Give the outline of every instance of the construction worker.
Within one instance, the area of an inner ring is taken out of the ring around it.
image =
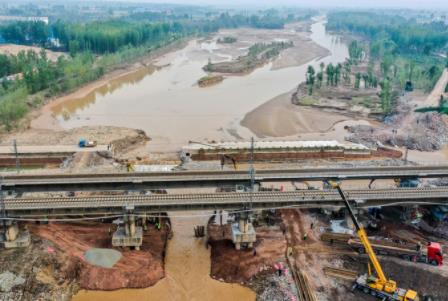
[[[418,253],[421,253],[422,247],[422,245],[420,241],[417,243],[417,244],[416,248]]]
[[[308,236],[308,233],[305,233],[303,236],[303,240],[306,241]]]
[[[161,227],[160,222],[157,222],[155,225],[156,228],[159,232],[161,229]]]

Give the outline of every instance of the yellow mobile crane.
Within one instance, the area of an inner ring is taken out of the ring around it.
[[[383,300],[398,301],[420,301],[417,292],[413,290],[407,290],[398,288],[395,280],[387,279],[370,243],[366,231],[358,221],[344,193],[338,184],[334,182],[329,182],[333,188],[337,189],[345,205],[356,228],[357,234],[365,249],[369,257],[370,262],[373,266],[376,272],[376,276],[371,274],[369,263],[369,273],[358,277],[355,282],[354,287],[379,298]]]

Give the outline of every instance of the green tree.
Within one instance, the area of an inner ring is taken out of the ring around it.
[[[306,78],[306,82],[308,89],[309,96],[310,94],[311,96],[313,92],[313,88],[315,81],[315,71],[313,67],[314,66],[309,65],[307,69]]]
[[[393,111],[392,110],[396,96],[393,93],[392,89],[392,85],[389,79],[384,79],[380,84],[381,90],[380,94],[381,102],[381,106],[384,113],[385,114],[389,114]]]
[[[360,87],[361,74],[359,72],[355,74],[355,80],[354,87],[355,89],[359,89]]]
[[[327,85],[334,85],[334,67],[332,63],[331,63],[327,65],[326,69],[327,81]]]

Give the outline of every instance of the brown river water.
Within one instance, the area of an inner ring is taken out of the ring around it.
[[[195,238],[193,228],[197,225],[206,225],[208,218],[204,217],[184,218],[186,217],[172,217],[178,215],[184,216],[192,213],[186,212],[172,212],[170,216],[174,233],[173,238],[169,241],[165,263],[166,277],[157,283],[155,286],[144,289],[126,289],[106,292],[102,291],[82,291],[75,295],[72,301],[125,301],[150,301],[154,300],[161,301],[204,301],[208,300],[225,301],[253,301],[256,297],[255,293],[250,289],[237,284],[230,284],[218,281],[209,277],[211,263],[210,260],[210,250],[205,249],[205,239],[201,239]]]
[[[228,77],[220,84],[203,89],[196,86],[196,80],[205,75],[202,68],[207,62],[207,55],[196,55],[205,48],[197,41],[192,41],[184,49],[167,54],[157,61],[157,65],[170,65],[161,69],[145,68],[112,81],[82,98],[74,98],[59,104],[52,109],[59,126],[67,129],[89,125],[111,125],[143,129],[153,140],[149,144],[153,151],[174,150],[191,140],[217,139],[235,140],[235,134],[245,140],[254,134],[239,124],[244,115],[265,102],[281,94],[292,90],[299,82],[304,80],[307,65],[312,64],[317,68],[321,61],[327,64],[341,62],[348,56],[347,47],[334,36],[326,34],[323,22],[318,22],[312,25],[311,38],[318,44],[330,50],[332,54],[320,60],[316,59],[299,67],[291,67],[278,70],[271,70],[271,63],[245,76]],[[146,289],[125,289],[111,292],[83,291],[74,296],[73,301],[102,300],[205,300],[255,300],[255,293],[249,289],[237,284],[223,283],[210,278],[210,251],[206,249],[203,240],[194,238],[193,226],[206,223],[206,218],[172,218],[174,236],[168,245],[165,267],[167,276],[154,286]],[[206,51],[220,51],[213,48]]]
[[[316,59],[304,65],[276,70],[271,70],[272,64],[268,64],[247,75],[227,77],[221,84],[205,88],[198,87],[196,81],[206,74],[202,69],[211,53],[217,56],[226,57],[215,47],[208,47],[209,43],[193,40],[183,49],[166,54],[156,61],[156,65],[165,67],[157,69],[146,68],[111,81],[93,91],[84,97],[69,99],[53,107],[51,114],[56,118],[57,126],[67,129],[84,126],[109,125],[143,129],[152,140],[149,144],[149,151],[171,151],[176,150],[189,141],[249,139],[253,134],[249,129],[239,125],[242,118],[249,112],[276,96],[291,90],[300,82],[304,80],[307,64],[313,64],[317,69],[320,62],[329,63],[342,62],[348,55],[347,46],[334,36],[326,33],[323,21],[312,24],[310,37],[316,43],[330,50],[332,54],[322,59]]]

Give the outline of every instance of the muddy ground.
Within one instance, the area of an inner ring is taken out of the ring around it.
[[[290,300],[285,286],[288,276],[278,277],[274,268],[275,263],[285,261],[285,252],[287,247],[292,247],[292,260],[307,276],[318,300],[323,301],[360,301],[376,299],[361,292],[351,292],[352,282],[329,277],[324,272],[324,267],[336,267],[349,269],[360,273],[365,273],[368,259],[366,255],[360,255],[344,245],[331,245],[320,240],[320,235],[328,226],[328,218],[313,211],[290,209],[284,209],[279,212],[278,219],[272,227],[264,225],[257,228],[256,256],[252,250],[236,251],[230,239],[228,225],[222,226],[214,224],[209,226],[212,263],[211,273],[212,277],[230,282],[241,282],[252,288],[257,292],[258,300],[266,300],[261,297],[265,295],[276,296],[277,300]],[[448,278],[448,270],[444,267],[435,267],[427,264],[408,262],[399,258],[380,256],[380,260],[386,274],[397,281],[400,287],[415,289],[422,295],[430,295],[441,300],[447,300],[448,289],[446,285]],[[425,238],[424,234],[398,223],[389,223],[385,229],[385,235],[412,240]]]
[[[110,229],[113,233],[113,225],[93,223],[74,223],[68,224],[52,223],[45,225],[28,224],[27,226],[33,238],[32,244],[28,248],[13,250],[0,250],[0,273],[8,271],[27,280],[23,284],[17,285],[9,292],[0,292],[0,300],[70,300],[72,295],[80,289],[103,290],[114,290],[122,288],[142,288],[152,286],[165,276],[164,267],[164,260],[169,231],[164,225],[160,232],[149,225],[148,231],[144,232],[143,243],[140,251],[116,248],[122,255],[121,259],[111,268],[104,268],[87,263],[84,257],[84,253],[91,248],[112,248]]]

